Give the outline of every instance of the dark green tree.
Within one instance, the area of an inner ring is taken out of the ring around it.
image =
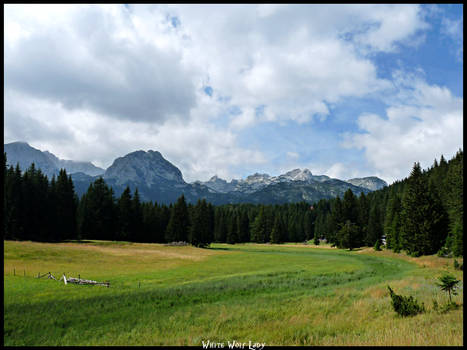
[[[446,237],[446,233],[442,231],[445,226],[445,214],[438,197],[434,194],[432,186],[427,185],[427,181],[422,172],[419,163],[415,163],[410,176],[407,182],[407,187],[402,200],[402,209],[401,213],[402,223],[402,234],[403,248],[406,249],[407,253],[415,256],[432,254],[438,251],[444,243],[442,237]]]
[[[227,243],[232,244],[234,244],[238,242],[238,225],[237,214],[234,212],[229,215],[228,225],[227,234],[226,240],[227,238]]]
[[[449,302],[452,303],[451,293],[453,295],[457,295],[457,293],[456,289],[458,284],[459,284],[460,280],[458,280],[453,276],[449,274],[446,273],[437,279],[440,281],[436,284],[440,287],[440,289],[448,293],[449,295]]]
[[[123,192],[118,200],[118,229],[117,240],[128,241],[132,240],[133,226],[133,206],[131,192],[128,185]]]
[[[170,219],[167,227],[166,234],[166,242],[183,241],[188,241],[188,232],[190,224],[188,210],[184,195],[182,194],[179,198],[176,203],[173,207]]]
[[[279,213],[277,213],[275,218],[273,227],[271,232],[271,236],[270,239],[271,243],[281,243],[284,241],[285,231],[285,226]]]
[[[348,219],[344,225],[343,224],[337,235],[338,245],[339,248],[347,248],[350,250],[357,247],[355,243],[355,238],[358,234],[359,229],[357,225],[349,220]]]
[[[365,240],[365,244],[368,246],[374,246],[376,242],[382,240],[383,230],[379,206],[373,205],[370,210],[369,221],[368,220],[367,232]]]
[[[189,240],[192,245],[199,247],[206,247],[211,243],[212,239],[212,233],[209,220],[210,220],[210,215],[208,206],[205,200],[199,200],[194,208],[193,221],[190,229],[190,233]]]

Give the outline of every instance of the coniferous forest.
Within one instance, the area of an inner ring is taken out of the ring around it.
[[[344,196],[318,202],[275,205],[234,204],[214,206],[201,199],[195,204],[187,203],[183,195],[177,201],[169,206],[151,202],[141,202],[137,188],[132,194],[128,186],[118,199],[101,177],[90,185],[86,193],[80,199],[76,195],[71,177],[62,169],[57,177],[49,179],[33,163],[26,172],[21,172],[19,165],[7,167],[6,154],[4,158],[4,239],[56,242],[66,240],[89,239],[163,243],[184,241],[199,247],[208,246],[211,242],[242,243],[247,242],[272,243],[313,241],[315,245],[325,240],[334,246],[351,249],[363,246],[374,246],[377,250],[385,242],[386,248],[416,256],[433,254],[463,256],[463,151],[459,150],[452,160],[446,161],[443,156],[428,169],[422,170],[419,163],[415,163],[408,177],[380,190],[356,196],[349,189]]]

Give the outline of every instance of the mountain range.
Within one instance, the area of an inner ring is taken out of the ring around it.
[[[216,176],[205,182],[197,181],[190,183],[185,182],[181,171],[174,165],[165,159],[159,151],[136,151],[115,159],[111,166],[106,169],[98,168],[90,162],[80,162],[60,159],[48,151],[43,152],[23,142],[4,143],[4,149],[7,156],[7,164],[16,166],[17,162],[23,171],[33,163],[49,177],[57,175],[60,169],[64,168],[72,177],[76,192],[80,196],[86,192],[90,183],[102,176],[108,185],[113,188],[116,196],[120,195],[128,185],[133,192],[137,187],[142,200],[149,200],[167,204],[175,202],[179,196],[183,193],[188,202],[195,202],[199,199],[205,198],[209,202],[217,205],[231,203],[277,204],[304,201],[311,203],[324,199],[341,196],[350,188],[357,196],[360,192],[367,193],[388,186],[386,182],[376,177],[353,178],[345,181],[322,175],[314,175],[307,169],[295,169],[278,176],[256,173],[240,180],[234,179],[229,182]]]

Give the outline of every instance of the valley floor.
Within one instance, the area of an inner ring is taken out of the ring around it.
[[[463,345],[463,307],[446,313],[433,311],[433,299],[441,305],[447,302],[447,295],[436,286],[436,278],[446,270],[463,281],[463,273],[453,269],[453,260],[433,256],[414,258],[384,250],[377,252],[369,248],[350,252],[333,248],[293,244],[276,245],[266,244],[213,244],[209,250],[189,246],[173,247],[157,244],[93,241],[52,244],[45,243],[4,241],[4,345],[201,345],[206,342],[221,343],[228,349],[228,343],[264,343],[268,345]],[[401,318],[393,311],[388,291],[388,284],[397,294],[412,295],[426,306],[428,312],[413,317]],[[63,275],[101,281],[110,281],[111,287],[73,285],[34,276],[47,272],[57,277]],[[463,286],[454,300],[460,305],[463,301]]]

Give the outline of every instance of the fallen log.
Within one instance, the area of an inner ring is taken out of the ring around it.
[[[67,283],[71,283],[83,285],[85,284],[90,285],[100,285],[109,287],[110,286],[110,282],[101,282],[90,280],[83,279],[77,278],[69,277],[66,279]]]

